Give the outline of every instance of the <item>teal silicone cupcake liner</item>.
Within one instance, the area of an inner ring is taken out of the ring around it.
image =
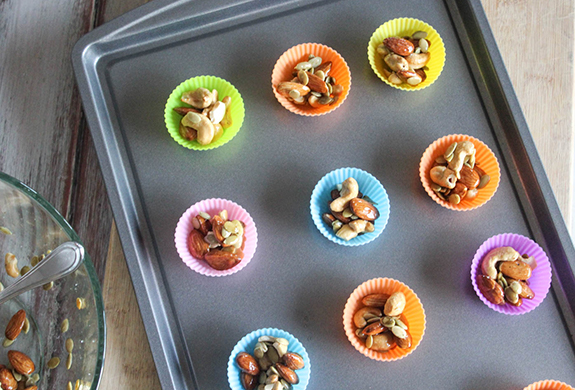
[[[292,385],[292,390],[302,390],[306,389],[311,373],[311,365],[309,355],[301,342],[295,337],[286,331],[274,328],[263,328],[252,332],[245,336],[236,344],[231,353],[228,362],[227,372],[229,385],[232,390],[245,390],[241,383],[240,376],[241,371],[236,362],[236,358],[239,353],[244,352],[248,353],[253,356],[254,348],[260,336],[269,336],[285,338],[289,341],[288,351],[299,354],[303,359],[305,363],[304,368],[295,371],[299,379],[299,383]]]
[[[345,246],[357,246],[366,244],[377,238],[383,231],[388,221],[390,212],[390,205],[388,195],[382,184],[372,175],[360,169],[350,167],[337,169],[325,175],[316,185],[312,193],[310,204],[310,210],[313,221],[320,232],[328,239],[337,244]],[[331,199],[331,191],[349,177],[353,177],[358,183],[360,192],[369,197],[374,203],[380,214],[379,218],[374,221],[375,231],[360,235],[348,241],[341,239],[333,232],[332,228],[323,221],[322,215],[330,211],[328,203]]]

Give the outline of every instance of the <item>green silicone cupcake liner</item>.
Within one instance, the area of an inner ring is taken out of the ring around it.
[[[243,123],[245,113],[244,102],[239,92],[234,86],[224,79],[218,77],[205,75],[191,78],[183,82],[174,89],[170,95],[166,103],[164,116],[167,129],[173,139],[181,145],[192,150],[208,150],[216,148],[230,141],[239,131]],[[196,140],[190,141],[182,137],[179,132],[179,127],[182,116],[176,113],[173,109],[177,107],[191,107],[180,100],[184,92],[196,89],[202,87],[211,90],[216,89],[218,92],[218,100],[222,100],[226,96],[230,96],[231,100],[230,111],[231,109],[232,126],[224,129],[224,132],[220,139],[207,145],[201,145]]]

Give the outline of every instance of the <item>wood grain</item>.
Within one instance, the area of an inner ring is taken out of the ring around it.
[[[574,1],[507,0],[481,0],[507,69],[557,200],[567,225],[571,227],[573,187],[573,152],[574,148],[573,97]]]

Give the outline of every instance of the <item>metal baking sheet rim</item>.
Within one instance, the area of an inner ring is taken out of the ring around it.
[[[146,214],[139,201],[140,197],[124,141],[114,137],[112,129],[122,126],[109,110],[111,98],[109,92],[102,84],[102,70],[106,65],[105,56],[138,52],[142,50],[138,42],[150,27],[139,29],[139,24],[187,1],[170,2],[157,0],[146,4],[102,26],[80,39],[73,49],[72,60],[87,119],[90,127],[124,251],[156,366],[163,388],[199,388],[193,370],[192,362],[168,291],[164,285],[164,274],[157,261],[159,257],[147,226]],[[565,323],[571,335],[571,341],[575,343],[575,250],[537,152],[481,4],[479,0],[444,0],[476,84],[499,146],[506,156],[505,165],[509,172],[533,237],[543,246],[552,259],[553,269],[552,289],[561,309]],[[217,10],[197,21],[194,33],[199,34],[210,28],[210,23],[231,13],[236,15],[235,24],[245,22],[237,8],[244,9],[248,21],[324,2],[319,0],[302,1],[286,0],[282,1],[252,1],[233,3],[229,9]],[[168,40],[176,41],[182,37],[177,28],[168,31],[143,45],[147,50]]]

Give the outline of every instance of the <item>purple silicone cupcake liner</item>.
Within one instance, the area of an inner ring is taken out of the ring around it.
[[[551,268],[549,260],[546,254],[543,250],[537,243],[526,237],[516,234],[507,233],[494,236],[485,241],[478,249],[473,259],[471,267],[471,280],[475,291],[478,296],[487,306],[496,311],[504,314],[513,315],[518,315],[527,313],[536,308],[545,298],[549,290],[551,282]],[[513,248],[521,254],[527,254],[534,257],[537,263],[537,267],[533,270],[532,275],[528,282],[535,295],[533,299],[524,299],[522,305],[517,307],[507,303],[503,305],[496,305],[487,300],[480,291],[476,282],[477,274],[481,272],[481,263],[485,255],[494,248],[509,246]]]

